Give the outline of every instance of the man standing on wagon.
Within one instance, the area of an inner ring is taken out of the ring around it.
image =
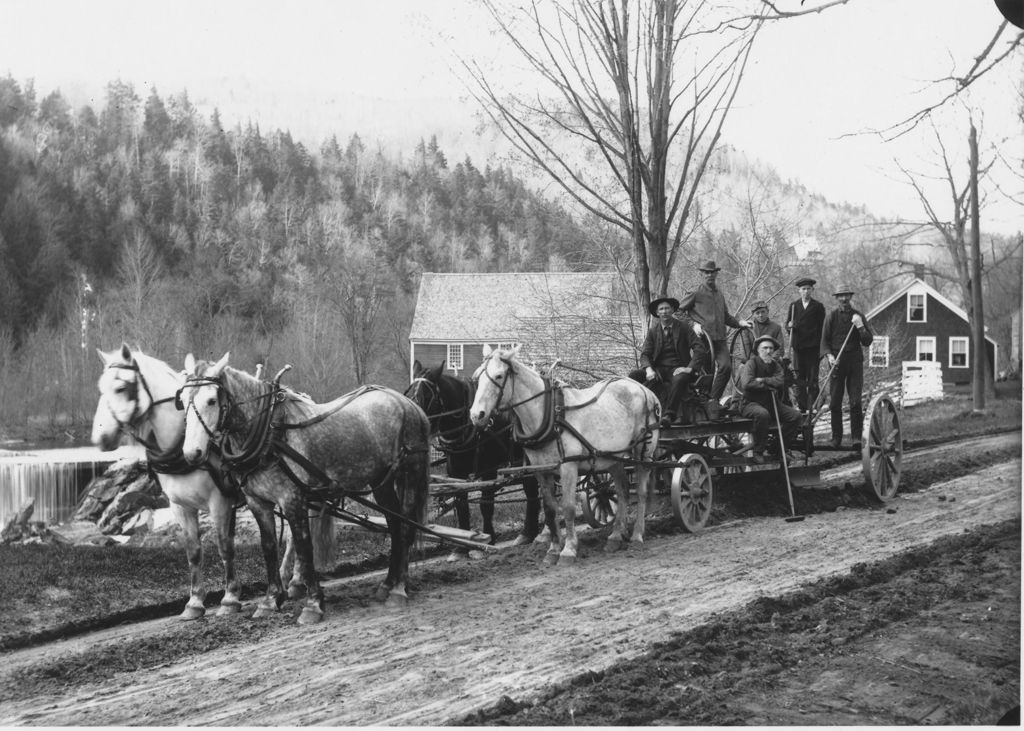
[[[782,364],[776,360],[776,352],[781,346],[775,338],[766,335],[757,338],[754,343],[755,356],[748,359],[743,365],[739,375],[739,384],[742,391],[741,416],[753,419],[753,458],[755,462],[763,462],[770,428],[775,424],[776,412],[782,429],[780,450],[791,445],[799,430],[803,419],[801,412],[793,407],[782,403],[781,395],[785,385],[785,377]]]
[[[867,326],[863,315],[852,307],[851,302],[854,290],[848,287],[841,287],[833,293],[839,303],[838,307],[829,313],[824,322],[821,343],[821,354],[827,355],[831,369],[829,392],[831,419],[832,446],[837,448],[841,445],[843,432],[842,415],[842,405],[844,389],[849,398],[851,433],[854,449],[859,449],[863,422],[862,392],[863,388],[863,347],[869,346],[873,340],[873,335]],[[858,331],[854,337],[854,330]]]
[[[659,380],[668,384],[668,392],[664,399],[664,413],[661,423],[662,428],[670,426],[680,414],[682,403],[694,372],[698,371],[705,356],[706,349],[688,325],[673,316],[680,304],[674,297],[662,297],[649,303],[649,313],[657,319],[648,331],[640,356],[641,368],[630,372],[630,377],[643,384]]]
[[[706,362],[710,371],[712,367],[712,357],[717,363],[718,369],[713,382],[710,395],[713,400],[720,401],[731,372],[731,359],[726,340],[726,326],[737,328],[750,328],[752,323],[748,320],[738,320],[730,314],[723,295],[716,285],[717,273],[721,270],[712,259],[698,267],[704,281],[693,292],[685,296],[680,304],[680,312],[683,319],[701,340],[705,333],[711,341],[712,350]]]
[[[795,284],[801,297],[790,304],[786,327],[790,334],[790,347],[792,351],[793,365],[796,375],[796,387],[797,405],[803,411],[809,411],[816,401],[819,394],[818,372],[821,353],[821,339],[822,329],[826,314],[824,305],[812,297],[816,281],[808,276],[796,280]]]

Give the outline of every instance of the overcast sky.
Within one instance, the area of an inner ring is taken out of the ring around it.
[[[58,87],[75,102],[75,93],[87,89],[101,107],[105,83],[115,79],[132,82],[143,99],[153,83],[164,96],[187,88],[194,98],[208,93],[225,111],[225,124],[232,125],[231,113],[251,115],[268,126],[296,129],[331,129],[326,110],[361,95],[398,100],[464,97],[464,90],[452,75],[454,50],[466,57],[493,59],[495,44],[483,11],[471,0],[351,0],[271,2],[226,0],[155,2],[147,0],[4,0],[0,36],[0,73],[8,72],[20,82],[33,78],[39,98]],[[928,136],[920,132],[887,144],[872,135],[845,136],[890,125],[936,97],[928,81],[965,70],[1002,21],[993,0],[852,0],[848,6],[770,27],[762,36],[723,136],[732,144],[834,201],[866,205],[878,215],[919,216],[919,204],[891,161],[896,158],[912,169],[927,172]],[[1024,139],[1015,118],[1019,98],[1015,80],[1022,70],[1020,62],[1009,64],[970,94],[971,104],[983,110],[983,142],[997,140],[1020,158]],[[967,147],[963,111],[954,107],[937,118],[950,143]],[[1021,229],[1022,207],[999,203],[992,228],[1008,232]],[[779,0],[780,8],[797,9],[799,0]],[[1022,187],[1018,179],[1005,186],[1019,195]]]

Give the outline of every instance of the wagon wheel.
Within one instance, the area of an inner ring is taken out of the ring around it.
[[[578,486],[584,493],[581,503],[583,517],[592,528],[598,529],[610,524],[615,518],[618,508],[617,496],[615,483],[610,473],[606,472],[590,472],[580,478]]]
[[[686,531],[694,533],[699,532],[705,525],[710,515],[713,495],[713,485],[711,471],[703,457],[695,453],[687,453],[680,458],[678,467],[673,470],[671,489],[671,496],[674,515]]]
[[[742,365],[748,360],[751,355],[751,349],[747,339],[743,337],[744,329],[735,329],[728,338],[728,344],[731,362],[731,382],[736,392],[740,392],[739,379]]]
[[[900,478],[903,449],[903,441],[899,411],[889,397],[883,393],[875,396],[870,403],[862,434],[862,467],[866,484],[880,500],[886,501],[895,496]]]

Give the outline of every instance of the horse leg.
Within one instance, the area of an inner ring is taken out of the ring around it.
[[[225,585],[224,594],[217,612],[218,617],[238,613],[241,609],[240,586],[235,573],[235,521],[236,515],[233,504],[218,491],[216,496],[211,496],[210,507],[211,518],[216,530],[218,550],[224,567],[225,575]]]
[[[499,488],[494,487],[481,489],[480,496],[480,510],[483,525],[482,530],[489,537],[488,541],[489,545],[494,545],[497,541],[495,527],[493,522],[493,518],[495,511],[495,497]],[[469,558],[477,560],[485,558],[486,554],[482,550],[474,549],[469,551]]]
[[[468,496],[467,492],[459,492],[454,497],[454,501],[458,527],[462,530],[470,531],[470,512]],[[447,562],[456,562],[469,556],[469,550],[466,546],[456,545],[452,550],[447,558]]]
[[[550,542],[544,560],[545,565],[552,566],[557,563],[561,545],[558,526],[557,515],[558,506],[554,493],[554,476],[550,474],[545,474],[538,477],[545,505],[545,514],[550,536]]]
[[[259,600],[253,618],[259,618],[272,615],[279,611],[285,597],[285,593],[281,582],[277,559],[277,543],[272,504],[258,498],[247,497],[247,503],[257,523],[260,533],[260,541],[266,567],[268,584],[267,591],[263,598]]]
[[[306,594],[306,588],[300,579],[299,572],[295,570],[296,557],[294,536],[289,525],[286,533],[284,549],[279,568],[279,576],[282,586],[286,587],[287,599],[296,599],[303,598]]]
[[[205,590],[202,585],[202,546],[199,534],[198,515],[197,511],[178,504],[171,503],[172,513],[182,529],[185,545],[186,555],[189,566],[190,584],[190,597],[183,611],[178,618],[182,620],[192,620],[200,618],[205,614],[204,602],[205,598]]]
[[[606,541],[605,552],[614,552],[620,550],[627,528],[628,498],[628,483],[624,468],[621,463],[615,463],[609,467],[608,471],[615,483],[618,506],[611,531]]]
[[[643,545],[643,537],[645,530],[646,508],[646,500],[650,476],[650,469],[638,467],[636,472],[637,476],[637,513],[631,541],[639,545]]]
[[[515,540],[513,545],[522,545],[532,543],[539,533],[539,521],[540,505],[539,490],[536,478],[531,476],[524,478],[522,483],[526,504],[523,528]]]
[[[297,495],[290,495],[281,501],[278,506],[288,522],[291,529],[291,539],[294,545],[295,562],[293,582],[298,581],[305,587],[306,595],[297,623],[302,625],[320,623],[324,614],[324,596],[314,564],[312,540],[308,512],[303,499]]]
[[[573,461],[565,461],[560,468],[560,475],[562,490],[562,517],[565,523],[564,532],[563,546],[558,558],[558,565],[570,565],[574,563],[577,557],[578,541],[575,529],[576,499],[576,488],[578,477],[578,464]]]

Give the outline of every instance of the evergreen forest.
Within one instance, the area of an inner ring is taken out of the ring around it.
[[[249,370],[263,362],[270,371],[290,362],[296,382],[316,399],[332,398],[362,383],[376,382],[404,389],[408,371],[408,333],[421,271],[515,271],[582,268],[587,236],[568,212],[530,190],[504,167],[478,167],[468,158],[451,164],[434,139],[420,142],[405,159],[366,145],[358,134],[327,139],[312,151],[284,130],[262,130],[250,123],[226,129],[217,111],[204,119],[184,91],[164,98],[155,89],[143,100],[130,83],[110,82],[102,108],[73,108],[58,90],[38,99],[32,82],[20,84],[8,75],[0,85],[0,424],[22,424],[31,414],[79,425],[91,419],[100,364],[94,349],[112,350],[124,341],[179,368],[187,351],[212,360],[230,350],[232,365]]]

